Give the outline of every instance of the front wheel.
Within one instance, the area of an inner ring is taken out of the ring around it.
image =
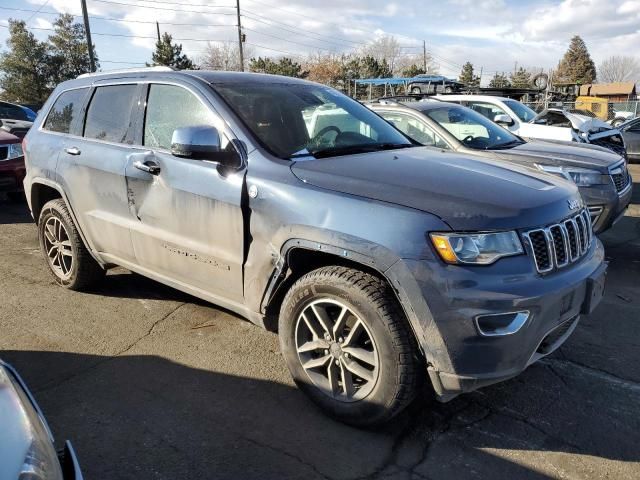
[[[38,229],[40,245],[51,273],[58,284],[72,290],[83,290],[95,285],[104,277],[105,272],[87,250],[73,221],[66,204],[63,199],[57,199],[47,202],[42,208],[38,222]]]
[[[417,95],[422,93],[420,87],[412,87],[411,89],[411,93]]]
[[[394,295],[386,283],[373,275],[349,268],[333,266],[321,268],[301,277],[291,288],[284,299],[279,319],[279,335],[282,352],[295,382],[303,392],[329,415],[343,422],[358,426],[372,426],[386,422],[406,407],[418,392],[420,359],[414,338]]]

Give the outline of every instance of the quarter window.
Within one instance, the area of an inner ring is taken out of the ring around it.
[[[133,84],[100,87],[96,89],[87,112],[84,137],[118,143],[132,144],[133,140],[132,132],[133,112],[137,105],[137,85]]]
[[[144,130],[144,145],[153,148],[170,149],[173,132],[178,128],[203,125],[215,126],[215,115],[192,94],[184,88],[171,85],[152,84],[149,89]],[[224,148],[224,139],[221,135],[222,147]]]
[[[50,111],[42,128],[53,132],[65,133],[69,133],[73,123],[80,111],[83,99],[88,89],[85,88],[81,89],[77,89],[64,92],[58,97]]]

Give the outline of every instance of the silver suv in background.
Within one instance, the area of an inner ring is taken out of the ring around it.
[[[623,157],[607,149],[593,145],[578,143],[561,143],[537,140],[525,141],[475,111],[457,104],[444,102],[416,101],[398,102],[388,99],[369,104],[369,107],[411,138],[421,144],[438,148],[448,152],[454,152],[501,160],[542,170],[559,176],[573,182],[577,185],[590,213],[595,233],[603,233],[623,216],[631,200],[633,181]]]
[[[562,344],[577,326],[581,315],[590,314],[602,298],[606,268],[602,244],[592,233],[590,218],[575,185],[554,175],[471,156],[452,156],[414,143],[370,109],[329,87],[293,78],[243,73],[146,69],[86,76],[57,86],[26,138],[26,195],[37,226],[43,256],[56,282],[69,289],[93,288],[115,264],[224,307],[278,333],[283,357],[297,385],[327,414],[354,425],[374,425],[390,420],[413,400],[427,376],[440,400],[512,377]]]
[[[568,142],[589,143],[602,146],[624,156],[625,152],[624,141],[619,131],[608,124],[598,119],[555,109],[548,109],[539,114],[527,106],[516,100],[507,98],[484,95],[438,95],[430,98],[447,102],[457,103],[472,109],[519,136],[528,139],[536,139]]]

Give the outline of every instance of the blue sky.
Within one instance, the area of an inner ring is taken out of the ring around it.
[[[494,71],[512,71],[515,64],[546,69],[555,66],[575,33],[583,36],[596,63],[611,55],[635,55],[640,41],[640,0],[545,0],[541,1],[477,0],[401,1],[359,0],[286,1],[280,0],[241,0],[242,21],[252,55],[303,56],[316,53],[345,53],[359,50],[373,39],[386,35],[396,36],[407,56],[421,52],[423,39],[442,73],[456,77],[463,62],[471,61],[478,71],[482,67],[486,83]],[[235,0],[87,0],[94,42],[104,70],[140,65],[150,59],[156,33],[155,20],[182,44],[186,53],[196,59],[202,55],[208,41],[237,41]],[[45,39],[56,15],[51,12],[65,12],[81,15],[80,0],[0,0],[0,25],[6,25],[9,17],[29,20],[28,25],[39,38]],[[8,31],[0,26],[0,43],[4,46]]]

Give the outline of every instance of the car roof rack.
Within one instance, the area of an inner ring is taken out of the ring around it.
[[[82,74],[77,77],[78,79],[96,76],[113,74],[126,73],[131,73],[158,72],[165,72],[178,71],[174,68],[169,66],[151,66],[149,67],[139,67],[120,69],[106,71],[86,73]]]
[[[430,95],[418,94],[406,94],[402,95],[396,95],[381,97],[372,100],[365,103],[376,103],[390,105],[396,105],[400,103],[418,102],[433,101],[441,101],[440,99],[434,98]]]

